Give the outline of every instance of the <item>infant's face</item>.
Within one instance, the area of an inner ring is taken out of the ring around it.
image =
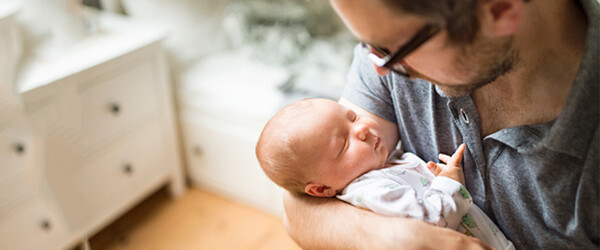
[[[314,180],[332,188],[339,191],[354,179],[368,171],[384,167],[388,152],[380,132],[379,125],[371,118],[359,116],[352,110],[333,101],[318,99],[313,107],[314,112],[311,135],[310,139],[317,142],[314,146],[319,147],[311,149],[315,152],[318,180]]]

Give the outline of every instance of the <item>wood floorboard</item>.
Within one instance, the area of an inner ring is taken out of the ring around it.
[[[276,217],[252,208],[231,201],[203,190],[192,188],[187,191],[184,197],[175,200],[170,198],[166,189],[162,189],[157,192],[90,239],[90,246],[92,250],[143,250],[154,250],[223,249],[230,250],[245,249],[301,249],[289,237],[284,230],[281,218]]]

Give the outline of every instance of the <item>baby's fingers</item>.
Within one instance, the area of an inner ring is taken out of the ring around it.
[[[461,144],[454,154],[452,156],[444,155],[446,154],[441,154],[439,155],[439,159],[448,165],[455,166],[460,166],[460,163],[462,160],[465,148],[466,147],[465,144]]]
[[[449,165],[451,165],[452,157],[448,155],[444,154],[439,154],[439,159],[443,162]]]
[[[452,156],[452,158],[454,165],[459,165],[462,160],[466,146],[464,143],[460,145],[456,151]]]
[[[431,161],[427,163],[427,168],[436,176],[437,176],[441,173],[443,169],[437,164]]]

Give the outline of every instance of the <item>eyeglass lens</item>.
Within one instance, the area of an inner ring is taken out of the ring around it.
[[[374,64],[382,68],[386,61],[385,62],[386,57],[390,54],[389,50],[384,48],[380,48],[366,43],[362,43],[362,46],[365,52],[372,55],[372,56],[368,56]],[[397,62],[385,67],[395,72],[405,76],[408,76],[407,69],[398,62]],[[376,58],[371,57],[375,56]]]

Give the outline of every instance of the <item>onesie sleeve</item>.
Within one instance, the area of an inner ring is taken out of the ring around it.
[[[472,201],[468,192],[461,184],[451,179],[444,177],[436,177],[430,184],[425,178],[421,179],[424,184],[428,185],[423,195],[419,195],[419,191],[409,181],[395,180],[381,176],[374,178],[372,173],[367,173],[370,177],[365,176],[354,181],[344,189],[343,193],[337,197],[355,206],[384,215],[391,216],[400,216],[418,219],[439,226],[444,227],[455,228],[459,225],[461,218],[466,212],[471,205]],[[414,175],[407,175],[407,177],[414,178]]]
[[[436,177],[432,182],[430,188],[424,193],[425,204],[433,206],[435,210],[439,212],[445,219],[448,224],[447,227],[454,228],[458,226],[463,215],[465,215],[470,207],[473,203],[471,195],[463,185],[452,179],[445,177]]]

